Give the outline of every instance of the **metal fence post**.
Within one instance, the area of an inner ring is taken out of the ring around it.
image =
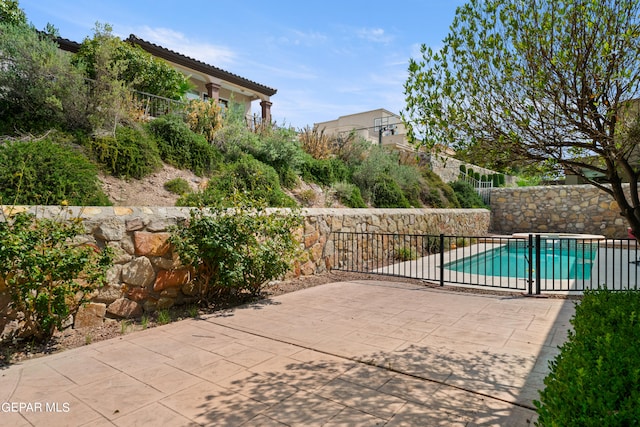
[[[528,264],[528,294],[530,295],[532,294],[533,272],[533,243],[534,243],[532,234],[528,234],[528,259],[527,257]]]
[[[535,284],[535,294],[538,295],[540,294],[541,282],[541,236],[538,234],[536,234],[535,241],[535,251],[536,249],[535,258],[535,270],[536,274],[535,275],[536,279]]]
[[[440,236],[440,286],[444,286],[444,238],[444,234],[441,233]]]

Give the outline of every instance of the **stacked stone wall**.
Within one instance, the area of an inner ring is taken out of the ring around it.
[[[86,233],[79,240],[102,247],[110,247],[114,253],[114,264],[107,274],[107,282],[79,312],[74,320],[74,327],[79,328],[93,326],[102,322],[105,316],[124,318],[136,317],[147,311],[153,311],[195,301],[197,292],[192,281],[192,270],[182,264],[169,243],[170,227],[185,221],[190,217],[190,208],[168,207],[37,207],[3,207],[5,217],[17,212],[28,211],[40,217],[64,219],[78,218],[82,220]],[[331,269],[336,247],[330,235],[335,232],[358,232],[469,235],[486,235],[489,227],[489,211],[477,209],[303,209],[304,225],[296,231],[301,247],[301,256],[296,260],[293,275],[311,275],[325,272]],[[0,305],[8,302],[6,289],[0,289]]]
[[[491,232],[499,234],[510,234],[518,232],[552,232],[598,234],[611,238],[627,238],[627,221],[621,216],[619,206],[609,194],[591,185],[580,185],[566,186],[562,185],[513,188],[496,188],[491,190]]]

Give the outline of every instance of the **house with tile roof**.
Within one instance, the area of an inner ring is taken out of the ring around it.
[[[142,39],[132,34],[125,41],[141,48],[152,55],[166,61],[179,71],[188,76],[193,88],[186,96],[193,99],[213,100],[224,107],[228,107],[231,102],[235,105],[240,105],[244,107],[244,113],[247,117],[252,111],[251,105],[255,102],[259,102],[260,108],[260,118],[262,122],[271,122],[271,97],[276,94],[277,90],[222,69]],[[57,41],[61,49],[73,53],[78,52],[81,44],[67,39],[58,38]]]

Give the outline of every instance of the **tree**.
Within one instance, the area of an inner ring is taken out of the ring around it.
[[[97,23],[93,38],[85,38],[79,50],[74,59],[75,62],[84,64],[89,78],[96,80],[105,64],[101,63],[104,50],[108,48],[110,62],[115,72],[114,77],[124,82],[135,90],[176,100],[181,100],[191,87],[188,77],[174,68],[167,62],[150,54],[138,46],[133,45],[114,36],[110,25]],[[120,65],[114,67],[116,63]]]
[[[0,89],[0,133],[18,133],[44,130],[53,127],[72,129],[84,128],[87,124],[85,111],[87,102],[87,94],[82,72],[71,65],[68,55],[61,51],[50,37],[37,32],[34,28],[25,24],[10,25],[0,22]]]
[[[23,10],[19,6],[19,2],[16,0],[0,0],[0,22],[2,22],[11,25],[26,25],[27,23],[26,16]]]
[[[637,182],[640,175],[637,145],[640,140],[640,104],[637,99],[640,88],[640,2],[632,0],[473,0],[458,9],[449,33],[439,51],[422,46],[422,59],[411,60],[405,90],[407,105],[403,115],[411,137],[432,148],[438,144],[465,146],[480,144],[489,156],[496,158],[506,154],[511,158],[564,169],[579,175],[614,198],[636,235],[640,237],[640,201]],[[604,183],[592,179],[593,171],[602,174]],[[629,182],[630,191],[625,194],[623,182]]]

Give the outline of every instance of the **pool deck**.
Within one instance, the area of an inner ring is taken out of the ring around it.
[[[571,300],[476,294],[441,290],[419,285],[380,280],[341,282],[318,286],[196,319],[190,319],[17,364],[0,371],[0,425],[27,426],[184,426],[207,425],[232,426],[419,426],[530,425],[536,418],[532,401],[537,398],[550,361],[566,338],[575,306]],[[31,409],[12,410],[12,405],[31,404]]]

